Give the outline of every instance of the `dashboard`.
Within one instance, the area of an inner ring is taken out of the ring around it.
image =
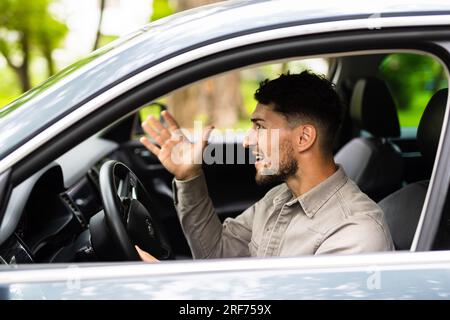
[[[90,242],[89,223],[90,218],[102,210],[102,206],[98,184],[98,176],[101,165],[109,159],[109,155],[117,148],[117,143],[94,136],[85,141],[56,160],[23,182],[13,190],[0,227],[0,263],[12,264],[98,261]]]
[[[102,137],[95,135],[76,146],[25,180],[12,190],[2,217],[0,215],[0,264],[95,262],[109,260],[103,256],[101,250],[94,250],[92,246],[89,221],[104,214],[99,189],[99,172],[105,161],[114,160],[124,163],[137,175],[152,198],[152,212],[159,217],[166,230],[168,238],[176,259],[188,259],[192,257],[188,243],[184,235],[174,204],[171,186],[173,177],[159,162],[138,140],[114,141]],[[219,164],[205,165],[203,169],[207,178],[208,190],[220,220],[236,216],[258,200],[267,192],[270,186],[260,187],[254,181],[254,167],[250,164],[244,165],[239,164],[223,166]],[[230,150],[219,142],[208,146],[214,149]],[[240,153],[241,144],[234,144],[232,150],[235,155]]]

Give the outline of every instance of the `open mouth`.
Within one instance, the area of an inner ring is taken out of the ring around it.
[[[264,166],[265,166],[267,161],[266,158],[263,153],[258,152],[254,152],[255,160],[255,167]]]

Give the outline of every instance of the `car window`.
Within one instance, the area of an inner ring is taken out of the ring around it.
[[[332,60],[325,58],[314,58],[267,64],[230,72],[200,81],[175,91],[157,101],[164,104],[174,116],[183,128],[192,129],[195,121],[200,121],[214,125],[216,129],[223,131],[227,129],[240,130],[248,130],[251,125],[249,117],[256,105],[253,95],[260,83],[267,78],[272,79],[286,72],[296,73],[306,70],[328,76]],[[160,118],[161,104],[151,104],[141,108],[140,117],[142,121],[150,115]]]
[[[443,67],[438,61],[429,56],[413,53],[393,53],[385,57],[379,65],[378,76],[386,82],[394,98],[398,110],[398,114],[403,137],[409,133],[414,136],[421,117],[426,106],[432,95],[439,90],[448,86],[447,76]]]
[[[268,78],[273,79],[286,72],[297,73],[307,69],[330,78],[339,58],[340,57],[293,60],[280,63],[267,63],[225,73],[196,82],[172,92],[154,101],[149,100],[140,110],[139,114],[142,122],[149,114],[158,117],[161,109],[168,109],[184,129],[193,129],[196,120],[212,124],[224,134],[228,128],[233,133],[244,133],[251,125],[249,118],[256,104],[253,95],[260,82]],[[255,178],[255,167],[247,153],[238,153],[244,149],[237,139],[233,139],[233,148],[228,148],[230,141],[217,139],[206,154],[208,158],[203,169],[208,188],[208,193],[218,217],[222,222],[229,218],[235,218],[265,196],[272,185],[259,186]],[[171,232],[170,240],[174,245],[174,255],[179,259],[191,259],[191,252],[178,220],[174,204],[172,177],[144,145],[130,141],[134,143],[123,143],[111,154],[102,158],[89,170],[87,178],[73,186],[66,193],[73,197],[73,203],[82,208],[88,222],[93,215],[81,206],[84,195],[76,192],[85,184],[93,184],[93,192],[98,192],[98,172],[105,161],[119,159],[132,169],[159,203],[164,223]],[[409,94],[410,98],[402,100],[408,108],[398,108],[403,128],[415,128],[431,95],[441,87],[447,86],[445,70],[424,55],[424,66],[414,65],[414,70],[405,74],[409,77],[396,79],[394,73],[404,67],[407,60],[416,61],[414,57],[399,54],[389,55],[380,63],[369,55],[355,56],[360,64],[366,68],[354,68],[355,64],[350,64],[346,71],[335,72],[345,80],[349,80],[365,72],[369,78],[378,67],[393,91],[394,95]],[[388,195],[405,185],[421,180],[429,179],[429,174],[422,162],[420,150],[407,145],[401,141],[388,141],[384,139],[374,140],[376,147],[389,142],[390,157],[380,159],[393,168],[394,159],[400,159],[400,167],[395,167],[402,175],[399,180],[391,179],[373,191],[350,174],[359,170],[347,170],[349,177],[355,181],[368,196],[377,201]],[[411,234],[392,226],[394,241],[406,238],[412,241],[423,203],[418,203],[416,221],[410,222]],[[36,256],[36,262],[59,261],[55,258],[71,260],[62,255],[55,255],[52,248],[43,247],[43,253]],[[33,196],[32,201],[28,200],[27,208],[38,208],[31,211],[34,217],[42,217],[41,212],[49,211],[56,216],[57,212],[53,212],[45,207],[37,207],[36,203],[41,203],[41,196]],[[22,233],[18,228],[14,236],[26,241],[28,246],[42,249],[40,241],[30,242],[31,236]],[[346,163],[359,169],[359,160],[353,156],[358,152],[352,151]],[[47,232],[42,226],[32,223],[25,223],[20,226],[34,225],[33,235]],[[430,68],[435,71],[427,79],[444,79],[442,83],[428,82],[422,80],[428,74],[426,68]],[[50,189],[45,184],[54,180],[52,175],[45,175],[42,184],[42,190]],[[417,117],[416,123],[405,122],[407,112]],[[380,180],[380,176],[395,176],[387,171],[381,175],[369,177],[371,181]],[[393,208],[397,214],[398,204],[391,206],[387,205],[382,209],[392,216],[392,212],[386,209]],[[421,109],[414,109],[414,99],[423,99]],[[401,86],[408,86],[409,81],[418,87],[418,92],[409,92],[416,88],[411,85],[409,91]],[[63,194],[62,198],[68,206],[73,205],[71,201]],[[51,195],[59,201],[62,189]],[[408,243],[400,248],[395,241],[398,250],[410,249]],[[89,150],[102,151],[96,143]],[[93,212],[99,212],[97,206],[93,206]],[[421,185],[426,192],[428,184]],[[395,87],[395,80],[402,83]],[[252,248],[257,251],[255,242]],[[369,105],[379,107],[378,103]],[[78,156],[69,158],[82,159]],[[339,161],[342,166],[347,164]],[[25,217],[30,218],[29,212]]]

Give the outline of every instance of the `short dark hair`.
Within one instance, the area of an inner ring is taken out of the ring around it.
[[[315,74],[309,71],[304,71],[298,74],[284,74],[273,80],[266,79],[261,83],[254,96],[257,101],[262,104],[272,106],[274,111],[282,114],[293,128],[301,123],[311,122],[315,126],[318,131],[318,139],[321,144],[323,152],[328,153],[333,151],[334,140],[342,120],[343,112],[343,108],[339,97],[334,88],[333,84],[323,76]]]

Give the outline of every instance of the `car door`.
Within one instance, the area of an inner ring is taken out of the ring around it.
[[[332,283],[339,292],[349,292],[354,296],[400,298],[401,294],[396,289],[407,292],[410,279],[417,279],[418,290],[411,292],[412,297],[426,291],[432,297],[432,287],[426,287],[426,281],[430,279],[447,284],[449,267],[448,252],[434,254],[435,253],[385,253],[370,255],[346,257],[277,258],[269,259],[242,259],[222,261],[178,263],[115,265],[75,266],[38,266],[34,268],[14,270],[7,265],[0,276],[2,291],[6,298],[14,297],[16,290],[30,289],[29,294],[46,288],[44,284],[49,284],[49,296],[68,297],[93,297],[110,293],[112,297],[136,297],[136,292],[148,292],[141,297],[153,298],[164,297],[161,292],[180,297],[215,297],[230,298],[248,292],[247,298],[268,297],[276,298],[283,297],[333,297],[334,290],[326,290],[329,294],[320,294]],[[305,29],[317,34],[327,30],[337,30],[339,25],[327,25],[316,28],[309,26],[300,30],[296,37],[292,37],[292,30],[276,29],[277,40],[272,42],[266,36],[263,43],[257,36],[254,40],[255,46],[248,46],[249,36],[242,48],[230,47],[228,52],[216,51],[205,53],[203,60],[190,60],[184,64],[174,64],[169,72],[149,78],[136,78],[132,93],[121,88],[123,95],[118,94],[109,99],[97,99],[98,109],[83,111],[87,117],[71,118],[59,131],[54,129],[52,138],[58,138],[58,144],[49,145],[44,142],[21,158],[28,161],[15,164],[13,182],[24,178],[45,161],[69,148],[98,129],[139,108],[145,99],[151,100],[196,79],[249,64],[296,55],[321,54],[332,52],[351,52],[355,50],[382,49],[397,47],[420,47],[424,50],[436,50],[446,66],[450,65],[448,41],[440,43],[436,40],[448,35],[444,29],[391,30],[380,32],[344,32],[339,34],[305,37]],[[450,177],[448,166],[450,162],[450,136],[447,111],[445,128],[442,132],[441,143],[413,250],[430,250],[435,236],[448,192]],[[390,294],[383,295],[384,291],[373,291],[367,284],[364,290],[360,289],[367,283],[369,267],[380,266],[382,273],[391,274],[386,278]],[[69,135],[80,135],[71,141]],[[82,275],[74,277],[72,271]],[[356,280],[359,285],[351,286]],[[179,288],[186,288],[180,294]],[[361,25],[353,28],[361,30]],[[280,34],[287,39],[279,39]],[[71,287],[72,283],[80,284]]]
[[[357,256],[336,256],[281,258],[263,259],[231,259],[226,261],[216,260],[205,262],[178,262],[176,268],[170,261],[156,264],[109,264],[44,266],[32,269],[3,270],[0,274],[0,299],[94,299],[121,300],[125,299],[162,300],[168,299],[173,300],[226,300],[261,300],[372,299],[389,299],[396,300],[415,299],[450,299],[450,257],[447,252],[408,253],[386,253]],[[168,316],[176,309],[172,307],[172,311],[164,309]],[[174,301],[175,304],[186,304],[186,301]]]

